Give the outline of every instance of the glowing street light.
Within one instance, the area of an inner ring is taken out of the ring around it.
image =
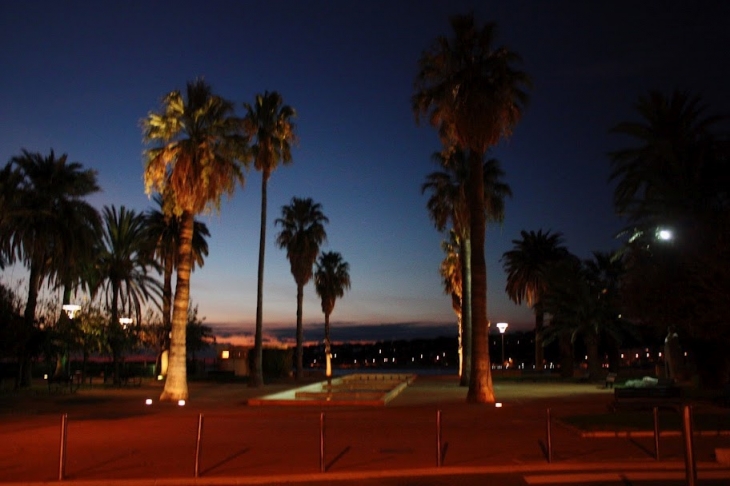
[[[122,325],[123,329],[126,329],[128,325],[132,324],[133,323],[133,319],[129,317],[120,317],[119,320],[120,325]]]
[[[659,228],[661,229],[657,229],[656,235],[659,240],[664,241],[668,241],[672,239],[673,237],[671,230],[667,229],[663,229]]]
[[[502,364],[504,365],[505,360],[504,345],[504,334],[509,324],[505,322],[501,322],[496,324],[497,328],[498,328],[501,335],[502,341]]]
[[[66,313],[69,318],[73,320],[75,316],[81,308],[81,306],[76,304],[64,304],[63,303],[62,308]]]

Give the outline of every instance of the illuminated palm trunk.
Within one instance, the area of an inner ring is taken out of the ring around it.
[[[325,313],[325,336],[324,340],[325,344],[326,373],[328,379],[332,376],[331,353],[330,328],[329,317],[329,313]]]
[[[495,399],[492,386],[491,367],[488,345],[488,334],[489,324],[487,318],[487,271],[485,257],[485,236],[486,224],[484,216],[484,194],[483,171],[480,154],[472,150],[469,154],[470,176],[467,189],[470,214],[471,259],[472,295],[472,366],[467,401],[481,403],[494,403]]]
[[[303,285],[298,283],[297,284],[297,301],[296,346],[296,379],[298,380],[302,378],[303,372],[303,324],[302,320],[303,298]]]
[[[461,252],[462,256],[461,260],[462,270],[462,308],[461,317],[463,358],[464,364],[459,386],[469,386],[471,377],[472,357],[472,289],[471,266],[471,238],[461,237]]]
[[[186,363],[186,338],[187,314],[189,303],[190,278],[192,254],[192,241],[194,218],[192,212],[185,210],[181,216],[179,251],[178,256],[177,279],[173,307],[171,326],[170,354],[167,375],[164,388],[159,400],[175,401],[188,399],[188,393]]]

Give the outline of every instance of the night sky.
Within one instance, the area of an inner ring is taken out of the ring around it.
[[[504,292],[505,278],[500,259],[522,229],[561,231],[570,250],[581,257],[618,247],[614,236],[622,224],[613,214],[608,152],[630,142],[608,132],[617,122],[635,118],[633,102],[650,89],[685,89],[700,94],[713,111],[729,112],[728,61],[730,2],[716,1],[373,1],[299,1],[123,1],[0,1],[0,160],[4,163],[24,149],[45,154],[51,149],[98,171],[103,192],[90,199],[95,206],[122,205],[142,211],[153,206],[143,191],[141,119],[159,107],[163,95],[202,75],[217,94],[236,102],[239,115],[258,92],[277,90],[296,111],[299,142],[293,152],[293,165],[277,169],[270,179],[264,299],[264,329],[289,328],[294,337],[296,288],[283,250],[276,249],[274,220],[293,196],[314,198],[329,218],[327,250],[340,251],[351,268],[352,290],[337,302],[333,315],[333,340],[358,338],[357,325],[396,324],[401,338],[405,323],[419,323],[412,336],[428,335],[427,325],[455,325],[449,297],[443,294],[438,273],[442,236],[431,225],[420,188],[427,174],[437,169],[429,157],[440,147],[435,130],[423,123],[417,127],[409,104],[419,56],[438,34],[450,34],[449,15],[472,12],[480,22],[496,21],[500,41],[523,56],[522,68],[534,78],[531,102],[513,137],[491,153],[500,160],[515,197],[507,201],[505,224],[490,226],[487,233],[488,313],[491,322],[506,321],[519,330],[532,327],[531,311],[510,302]],[[255,317],[261,174],[251,169],[244,188],[223,204],[221,213],[200,217],[211,228],[210,257],[191,277],[191,295],[200,315],[222,335],[252,334]],[[305,288],[304,323],[311,326],[324,321],[312,283]],[[7,268],[2,278],[9,283],[24,277],[23,268]]]

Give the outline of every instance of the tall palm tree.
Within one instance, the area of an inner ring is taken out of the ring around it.
[[[544,310],[542,302],[542,298],[548,287],[549,281],[546,277],[546,273],[552,264],[567,258],[571,255],[563,244],[562,233],[538,230],[538,232],[521,230],[522,240],[513,240],[513,249],[506,252],[502,255],[503,266],[507,276],[506,291],[510,299],[519,305],[524,301],[527,305],[532,307],[535,314],[535,370],[543,370],[543,353],[542,332],[544,325]]]
[[[325,316],[325,342],[326,374],[328,378],[331,377],[331,351],[330,328],[330,315],[334,309],[337,298],[343,297],[346,290],[350,289],[351,284],[349,270],[349,264],[343,260],[341,254],[337,252],[325,252],[320,255],[316,265],[316,269],[314,277],[316,293],[320,297],[322,310]]]
[[[296,378],[300,379],[303,372],[303,326],[302,321],[303,289],[312,277],[313,267],[322,244],[326,241],[327,236],[323,225],[330,221],[322,212],[321,205],[310,198],[305,199],[293,197],[290,204],[281,208],[281,218],[275,219],[275,224],[282,226],[282,230],[278,233],[276,241],[279,248],[286,249],[291,271],[297,286],[296,361]]]
[[[66,153],[57,158],[52,149],[48,156],[23,150],[21,155],[12,158],[4,174],[3,201],[4,208],[3,225],[7,232],[3,238],[9,260],[21,259],[29,269],[28,296],[24,312],[24,322],[26,330],[33,329],[39,291],[46,279],[53,279],[62,285],[67,283],[71,270],[70,263],[83,254],[79,249],[87,243],[85,231],[78,235],[72,230],[80,228],[81,221],[93,225],[98,223],[98,214],[83,198],[98,191],[95,170],[85,169],[79,162],[69,162]],[[20,359],[22,369],[19,381],[20,386],[29,384],[29,362],[26,355]]]
[[[467,187],[467,200],[470,211],[469,222],[472,247],[471,257],[472,283],[472,367],[467,401],[489,403],[494,402],[488,346],[487,295],[486,263],[484,254],[485,234],[484,188],[482,173],[482,160],[488,149],[510,134],[520,119],[528,97],[525,90],[530,84],[530,78],[525,73],[514,68],[521,58],[507,47],[494,47],[496,26],[490,22],[479,28],[471,14],[450,18],[454,37],[439,36],[430,48],[421,55],[412,100],[412,107],[417,120],[425,116],[436,129],[447,151],[456,146],[469,152],[470,177]]]
[[[120,384],[120,359],[125,341],[123,328],[118,319],[133,314],[137,324],[141,323],[143,306],[150,297],[159,295],[159,282],[148,272],[160,270],[152,256],[153,241],[146,239],[145,215],[121,206],[118,211],[114,206],[104,208],[103,217],[105,225],[102,238],[102,246],[98,256],[97,267],[99,278],[111,316],[108,329],[110,346],[114,365],[114,384]]]
[[[171,327],[172,293],[172,274],[176,267],[175,260],[178,252],[180,233],[180,218],[173,214],[165,215],[163,197],[159,194],[155,194],[153,199],[160,209],[151,209],[147,211],[145,228],[146,234],[145,239],[155,242],[153,253],[163,271],[162,308],[162,326],[165,335],[161,350],[169,350],[169,331]],[[206,224],[194,219],[192,242],[192,256],[191,271],[195,271],[195,265],[202,267],[204,263],[204,258],[208,256],[208,244],[206,238],[211,236]],[[166,369],[160,373],[166,375]]]
[[[471,246],[469,219],[469,210],[466,198],[466,189],[470,176],[467,154],[462,149],[455,148],[445,154],[439,151],[432,156],[443,169],[429,174],[426,181],[422,186],[422,192],[430,191],[431,195],[426,203],[430,216],[439,231],[444,231],[449,220],[457,233],[460,246],[458,254],[462,267],[461,272],[464,284],[461,301],[462,305],[462,324],[460,328],[465,353],[465,364],[460,382],[462,386],[468,386],[470,377],[471,345],[471,268],[470,264]],[[501,181],[504,174],[497,160],[492,157],[483,163],[482,170],[484,189],[484,204],[485,218],[487,222],[504,222],[504,198],[512,195],[510,187]]]
[[[188,398],[186,366],[186,330],[189,301],[190,275],[193,257],[192,248],[195,215],[214,208],[219,210],[222,194],[232,195],[237,184],[244,182],[243,167],[247,162],[246,144],[241,132],[241,120],[235,116],[233,103],[213,94],[209,85],[202,80],[188,82],[186,93],[175,90],[164,97],[162,110],[158,113],[151,112],[143,122],[143,136],[146,143],[153,143],[157,145],[145,151],[146,164],[144,174],[146,193],[156,192],[166,196],[165,213],[180,217],[180,234],[177,259],[177,275],[173,309],[169,367],[161,400],[179,400]]]
[[[292,107],[283,104],[283,100],[279,92],[267,92],[257,95],[253,105],[245,103],[246,114],[243,121],[246,134],[252,139],[251,151],[253,156],[255,169],[262,173],[261,200],[261,218],[258,267],[256,323],[253,368],[251,386],[263,386],[262,354],[263,344],[263,287],[267,200],[267,187],[269,178],[280,162],[285,165],[292,162],[291,147],[296,140],[292,119],[297,115]]]

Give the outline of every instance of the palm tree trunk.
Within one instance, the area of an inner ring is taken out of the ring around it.
[[[540,304],[538,303],[535,307],[535,369],[541,372],[544,368],[544,350],[543,345],[542,332],[544,325],[544,313]]]
[[[169,355],[171,321],[172,299],[172,288],[171,281],[174,268],[174,260],[175,256],[168,250],[165,255],[164,262],[163,303],[163,334],[160,341],[160,347],[156,361],[157,374],[165,376],[167,373],[167,367],[162,367],[162,356],[166,350]]]
[[[571,335],[570,331],[562,331],[559,337],[561,377],[566,378],[571,378],[573,374],[574,359],[573,354],[573,346],[571,340]]]
[[[462,288],[462,344],[464,352],[464,365],[460,381],[460,386],[469,386],[471,376],[472,354],[472,287],[471,264],[471,238],[462,236],[461,241]]]
[[[171,308],[172,292],[171,281],[174,265],[174,258],[170,251],[167,251],[164,260],[164,272],[163,295],[163,326],[167,329],[171,323]]]
[[[589,375],[591,379],[595,379],[599,376],[600,370],[600,366],[598,354],[598,337],[593,333],[591,333],[585,337],[586,348],[588,359],[588,365]]]
[[[330,332],[329,313],[325,313],[325,336],[324,340],[325,344],[326,375],[329,383],[332,374],[331,363],[331,351]]]
[[[303,373],[303,325],[302,318],[303,296],[303,285],[297,283],[297,309],[296,350],[296,374],[295,376],[297,380],[301,380]]]
[[[159,400],[175,401],[188,399],[186,351],[186,337],[187,315],[189,303],[190,278],[192,258],[192,240],[194,220],[194,214],[189,211],[183,211],[180,223],[180,238],[178,252],[178,261],[177,276],[171,325],[172,324],[168,370],[164,388]]]
[[[262,356],[263,338],[262,333],[263,291],[264,269],[265,244],[266,224],[267,190],[267,185],[268,175],[265,170],[262,175],[262,193],[261,216],[258,269],[256,321],[254,352],[253,368],[251,372],[251,380],[250,385],[254,387],[259,387],[263,386],[263,372],[262,368],[263,362]]]
[[[118,305],[119,297],[119,283],[113,280],[112,285],[112,303],[110,329],[110,345],[112,352],[113,374],[113,383],[116,387],[121,385],[120,363],[121,329],[119,321]]]
[[[26,387],[30,387],[32,379],[30,350],[28,349],[35,322],[35,314],[41,279],[41,272],[38,264],[36,264],[34,259],[31,263],[30,269],[28,291],[28,297],[24,311],[24,342],[19,347],[20,351],[18,373],[16,381],[15,388]]]
[[[488,344],[488,333],[489,325],[487,317],[487,271],[485,257],[485,237],[486,223],[484,215],[484,192],[482,160],[481,154],[471,150],[469,154],[470,177],[467,186],[467,193],[470,216],[471,259],[472,293],[472,364],[469,389],[467,395],[467,401],[479,403],[494,403],[495,399],[493,389]]]

